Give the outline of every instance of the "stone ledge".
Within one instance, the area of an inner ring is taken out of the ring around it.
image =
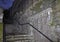
[[[33,35],[15,35],[13,36],[6,36],[7,41],[14,41],[25,40],[33,40]]]

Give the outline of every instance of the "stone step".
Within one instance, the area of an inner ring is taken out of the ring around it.
[[[33,40],[33,35],[12,35],[14,36],[9,35],[11,36],[6,36],[6,41],[9,42],[33,42],[34,38]]]

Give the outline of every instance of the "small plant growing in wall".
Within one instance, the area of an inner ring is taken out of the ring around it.
[[[39,12],[41,8],[39,7],[41,6],[43,1],[40,1],[36,3],[35,6],[33,6],[30,10],[34,11]]]

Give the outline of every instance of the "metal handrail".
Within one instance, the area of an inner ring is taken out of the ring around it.
[[[20,24],[20,22],[15,19],[18,23],[18,24],[22,26],[23,25],[28,25],[32,27],[34,28],[32,29],[34,29],[44,36],[46,38],[51,42],[53,42],[53,40],[52,40],[48,37],[35,27],[31,24],[30,23],[26,23]]]

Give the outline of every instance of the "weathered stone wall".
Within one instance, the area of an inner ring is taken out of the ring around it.
[[[29,25],[23,25],[23,26],[19,25],[19,23],[23,24],[23,23],[26,23],[27,22],[27,18],[24,12],[26,11],[27,8],[32,4],[32,0],[25,0],[21,2],[22,5],[21,6],[20,8],[21,8],[19,13],[18,12],[16,12],[15,16],[14,16],[14,23],[11,24],[5,24],[5,27],[4,28],[5,28],[6,38],[8,36],[8,38],[6,40],[8,40],[7,42],[9,42],[10,41],[10,42],[34,42],[32,41],[33,40],[33,33],[32,33],[32,30]],[[19,40],[19,41],[14,41],[14,40]],[[26,5],[27,3],[28,5]],[[13,38],[13,39],[10,39]],[[18,22],[20,22],[18,23]],[[17,36],[17,35],[19,35]],[[8,39],[8,38],[10,38]],[[30,1],[31,1],[31,2]],[[25,5],[26,5],[26,6]],[[22,35],[22,36],[21,36]],[[16,36],[16,37],[15,37]],[[11,41],[12,40],[12,41]]]
[[[31,2],[30,4],[27,5],[27,3],[26,4],[24,4],[25,7],[24,7],[22,12],[20,11],[20,14],[19,13],[17,13],[15,18],[17,19],[17,21],[14,21],[14,24],[12,24],[12,26],[9,24],[6,25],[6,28],[8,28],[8,30],[6,30],[8,33],[10,32],[10,33],[19,34],[22,35],[23,34],[23,35],[34,35],[34,42],[50,42],[50,41],[40,34],[30,26],[29,25],[24,25],[24,26],[19,25],[18,22],[22,24],[24,23],[31,23],[35,27],[49,37],[49,38],[52,39],[54,42],[57,42],[57,37],[56,34],[54,30],[55,30],[55,26],[51,26],[52,25],[51,22],[53,17],[52,16],[53,13],[52,13],[53,11],[51,7],[52,6],[51,3],[49,1],[46,2],[46,1],[42,2],[41,6],[39,7],[38,8],[37,7],[35,7],[35,4],[38,3],[40,0],[38,1],[37,0],[33,0],[34,3]],[[34,8],[34,7],[37,8],[36,10],[33,11],[33,10],[31,10],[31,8]],[[40,9],[37,11],[38,8]],[[9,25],[8,27],[7,25]],[[29,7],[28,6],[29,5]],[[25,8],[27,8],[25,9]],[[17,22],[17,21],[19,21]],[[9,29],[9,28],[11,28]],[[13,30],[11,31],[11,30]],[[8,31],[10,31],[8,32]],[[29,0],[30,1],[30,0]],[[46,4],[45,3],[46,3]],[[31,4],[32,4],[32,5]],[[25,5],[26,5],[26,6]],[[31,6],[30,5],[31,5]],[[36,11],[37,11],[37,12]]]
[[[42,8],[41,8],[41,11],[40,12],[36,13],[36,11],[32,11],[30,9],[35,6],[35,5],[38,1],[37,1],[33,4],[34,5],[26,9],[26,11],[25,11],[24,15],[21,16],[20,20],[21,22],[20,23],[27,23],[28,22],[28,23],[31,23],[35,27],[49,37],[50,39],[52,39],[54,42],[57,42],[57,37],[55,33],[55,26],[51,26],[52,25],[51,22],[52,22],[52,19],[53,17],[52,16],[53,13],[52,12],[54,11],[52,10],[51,6],[53,5],[51,3],[49,3],[49,1],[46,2],[46,4],[44,4],[45,2],[41,5]],[[35,42],[40,42],[41,41],[41,42],[49,42],[49,40],[48,40],[45,37],[38,33],[36,30],[33,29],[30,29],[33,30],[33,34],[34,34],[34,40],[35,40]],[[30,28],[32,28],[31,26]],[[46,6],[48,6],[46,7]],[[49,3],[49,4],[48,3]],[[46,4],[47,4],[47,5]]]
[[[53,13],[54,17],[53,20],[55,23],[55,33],[57,37],[58,41],[59,42],[60,42],[60,7],[59,9],[60,5],[60,0],[56,0],[56,4],[53,8],[54,15]]]
[[[29,17],[28,17],[26,22],[29,22],[30,23],[35,27],[46,35],[51,39],[54,41],[56,41],[57,40],[55,36],[55,32],[54,31],[55,27],[51,27],[49,23],[51,22],[51,16],[52,12],[51,14],[52,10],[51,8],[47,8],[47,9],[41,12],[36,14]],[[44,42],[49,42],[49,40],[48,40],[43,36],[37,32],[37,31],[33,29],[34,38],[35,42],[41,42],[39,41]],[[29,9],[27,12],[29,11],[29,13],[27,14],[31,14],[30,13]],[[29,16],[29,15],[25,15],[28,16]],[[31,26],[30,28],[32,28]]]

